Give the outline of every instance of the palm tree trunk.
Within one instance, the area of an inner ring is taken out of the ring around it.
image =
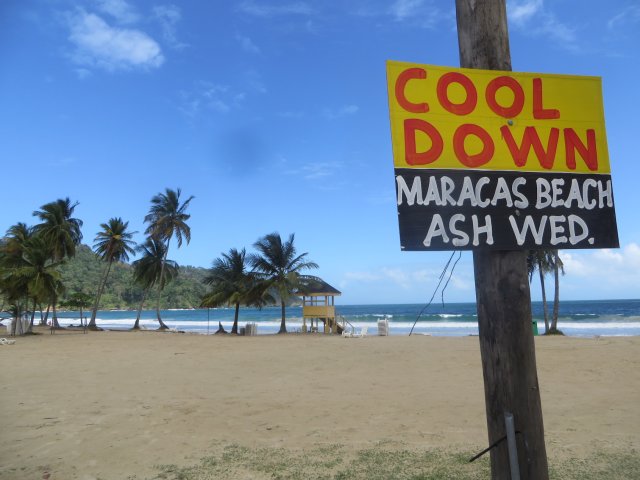
[[[541,286],[543,309],[545,329],[545,334],[549,333],[549,327],[548,308],[546,296],[546,292],[543,269],[539,265],[538,269]]]
[[[15,316],[15,321],[16,322],[12,321],[11,326],[11,336],[16,336],[17,330],[19,328],[21,319],[21,309],[17,301],[13,312]]]
[[[57,317],[57,311],[56,307],[57,301],[57,296],[53,298],[52,317],[52,328],[59,329],[60,327]]]
[[[240,303],[236,302],[235,306],[235,310],[234,321],[231,332],[231,334],[238,334],[238,323],[239,313]]]
[[[28,332],[33,332],[33,329],[35,317],[35,313],[37,305],[37,302],[34,298],[33,305],[33,309],[32,313],[28,330]]]
[[[285,316],[285,303],[282,299],[281,302],[281,323],[280,328],[278,334],[283,334],[287,333],[286,327]]]
[[[164,330],[170,328],[162,321],[160,311],[160,305],[161,299],[162,287],[159,286],[158,293],[157,305],[156,307],[157,319],[159,323],[159,329]]]
[[[551,328],[554,333],[558,333],[557,324],[558,320],[559,308],[559,258],[558,253],[556,250],[554,253],[554,278],[555,282],[554,299],[553,315]]]
[[[163,330],[168,329],[168,326],[162,321],[160,313],[160,307],[161,297],[162,291],[164,287],[164,274],[166,259],[167,259],[170,240],[170,237],[167,241],[167,243],[161,267],[160,278],[158,285],[158,295],[156,312],[157,314],[157,319],[160,325],[159,329]]]
[[[23,312],[21,304],[17,303],[16,314],[16,325],[14,333],[14,337],[16,335],[23,335],[24,333],[23,325],[22,320],[22,316]]]
[[[97,292],[95,301],[91,316],[90,322],[87,328],[95,329],[97,328],[96,321],[97,310],[98,310],[100,299],[104,289],[112,264],[112,260],[110,260],[105,270],[102,280],[100,284]]]
[[[41,318],[40,325],[42,326],[46,326],[51,305],[49,304],[48,303],[47,308],[45,313],[43,317],[42,314],[42,308],[41,311]]]
[[[143,292],[142,298],[138,309],[136,318],[133,328],[132,326],[132,330],[136,330],[140,329],[139,322],[140,322],[141,314],[144,304],[148,290],[149,289],[144,289]]]

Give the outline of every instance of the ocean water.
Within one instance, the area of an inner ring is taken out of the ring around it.
[[[560,304],[558,327],[567,335],[580,337],[640,335],[640,299],[632,300],[564,301]],[[367,325],[369,334],[377,334],[377,320],[387,318],[391,335],[408,335],[420,311],[424,308],[424,304],[396,304],[392,305],[336,305],[337,313],[358,330]],[[478,329],[475,303],[432,304],[425,309],[416,324],[413,334],[428,334],[436,336],[457,336],[478,335]],[[228,332],[233,324],[234,309],[230,308],[191,310],[162,310],[162,320],[171,328],[191,333],[212,334],[217,330],[220,321]],[[260,309],[240,308],[239,327],[249,322],[256,322],[258,334],[272,334],[278,331],[280,323],[280,306]],[[97,324],[105,329],[127,329],[134,325],[136,311],[98,311]],[[288,307],[287,312],[287,327],[290,332],[300,331],[302,324],[302,307]],[[141,327],[154,330],[158,326],[155,311],[147,310],[142,313]],[[59,312],[59,320],[62,325],[79,324],[79,312]],[[533,314],[540,333],[545,333],[541,302],[533,302]]]

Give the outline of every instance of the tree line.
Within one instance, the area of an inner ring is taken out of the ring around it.
[[[83,221],[73,216],[79,202],[72,202],[68,197],[45,204],[32,215],[41,221],[32,227],[20,222],[10,227],[0,242],[0,291],[7,310],[15,319],[20,319],[25,312],[31,311],[31,317],[27,331],[32,331],[36,311],[40,306],[40,312],[46,306],[45,321],[52,310],[51,328],[60,328],[57,315],[58,307],[67,290],[61,271],[64,264],[74,257],[83,237],[81,230]],[[180,202],[181,190],[167,189],[152,197],[150,210],[143,220],[147,225],[145,232],[147,236],[143,244],[136,245],[132,238],[136,232],[130,230],[128,222],[119,217],[114,217],[102,224],[94,240],[93,251],[104,263],[101,279],[93,297],[81,290],[70,293],[65,306],[86,308],[90,297],[93,301],[88,328],[97,329],[96,314],[113,265],[129,261],[129,256],[138,253],[141,257],[132,263],[134,281],[144,290],[139,311],[152,287],[157,287],[157,317],[161,328],[167,328],[160,317],[160,305],[163,289],[177,274],[177,264],[167,258],[171,241],[175,237],[179,248],[185,240],[188,244],[191,236],[187,220],[191,217],[185,212],[193,198]],[[16,322],[17,328],[22,328],[21,322]]]
[[[189,306],[214,307],[231,305],[236,306],[232,333],[237,333],[239,309],[241,305],[260,307],[280,302],[282,314],[280,333],[286,333],[286,305],[306,277],[301,271],[318,267],[314,262],[306,260],[307,253],[297,255],[293,233],[284,241],[277,232],[266,235],[254,243],[256,253],[247,255],[246,250],[231,249],[213,262],[211,269],[182,268],[167,256],[173,239],[179,247],[191,240],[188,209],[193,196],[181,201],[181,190],[168,189],[152,197],[149,212],[144,218],[146,239],[137,246],[128,222],[116,216],[102,224],[94,239],[93,253],[81,243],[83,221],[73,216],[78,203],[66,198],[47,203],[32,213],[41,222],[31,226],[20,222],[10,227],[0,242],[0,299],[2,310],[10,313],[13,318],[20,319],[30,312],[29,325],[23,333],[21,322],[15,322],[19,334],[32,331],[37,310],[41,312],[40,324],[47,324],[51,312],[51,328],[60,328],[57,312],[59,307],[79,309],[81,317],[91,307],[88,328],[97,329],[96,317],[104,296],[114,298],[107,290],[111,276],[121,277],[117,285],[126,285],[120,296],[129,308],[137,300],[137,314],[133,329],[139,329],[141,312],[155,289],[155,308],[159,329],[168,329],[161,317],[163,293],[168,285],[177,279],[179,274],[190,276],[190,281],[182,283],[184,289],[177,302],[189,298]],[[102,265],[99,280],[91,293],[86,291],[86,275],[97,259]],[[139,257],[130,264],[126,263],[132,255]],[[84,262],[74,261],[77,252]]]

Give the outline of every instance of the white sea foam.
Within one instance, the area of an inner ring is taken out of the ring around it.
[[[640,335],[640,316],[627,316],[622,318],[617,314],[605,315],[582,314],[560,317],[558,328],[573,336],[613,336]],[[453,336],[478,334],[478,323],[467,314],[442,313],[423,316],[415,325],[414,333],[424,333]],[[225,313],[214,315],[207,321],[200,312],[195,320],[181,319],[178,313],[172,319],[169,313],[163,321],[169,328],[199,333],[212,333],[217,330],[219,320],[227,331],[231,329],[233,324],[233,316]],[[280,325],[280,317],[269,314],[263,319],[255,315],[240,316],[239,327],[243,327],[248,322],[257,322],[259,334],[276,333]],[[135,324],[135,312],[128,311],[128,313],[116,315],[125,318],[110,319],[108,311],[96,320],[97,325],[106,329],[129,329]],[[381,318],[393,319],[393,315],[377,314],[356,314],[343,317],[357,330],[366,325],[371,333],[376,331],[377,320]],[[389,321],[390,334],[405,335],[414,327],[414,319],[405,314],[396,316],[397,321]],[[147,329],[155,329],[159,326],[154,314],[151,319],[148,310],[140,321],[140,326]],[[302,317],[287,317],[288,331],[299,331],[302,326]],[[79,324],[79,318],[63,316],[58,319],[62,326],[75,325]],[[544,332],[543,321],[537,316],[536,318],[540,332]],[[462,321],[463,317],[471,321]],[[592,321],[593,316],[599,317]]]
[[[607,330],[614,329],[612,330],[627,329],[640,329],[640,322],[576,322],[564,322],[558,321],[558,327],[561,331],[562,329],[583,330]]]

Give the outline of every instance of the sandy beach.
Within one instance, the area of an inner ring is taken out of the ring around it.
[[[16,345],[0,346],[0,421],[0,479],[93,479],[154,478],[161,464],[189,465],[225,446],[237,445],[249,448],[281,448],[296,452],[339,443],[338,456],[384,442],[410,449],[445,449],[478,451],[487,446],[483,387],[478,340],[473,337],[451,338],[422,336],[349,339],[319,335],[227,337],[148,332],[63,332],[16,338]],[[640,447],[640,337],[578,339],[536,337],[536,348],[549,460],[588,457],[593,451],[630,452]]]

